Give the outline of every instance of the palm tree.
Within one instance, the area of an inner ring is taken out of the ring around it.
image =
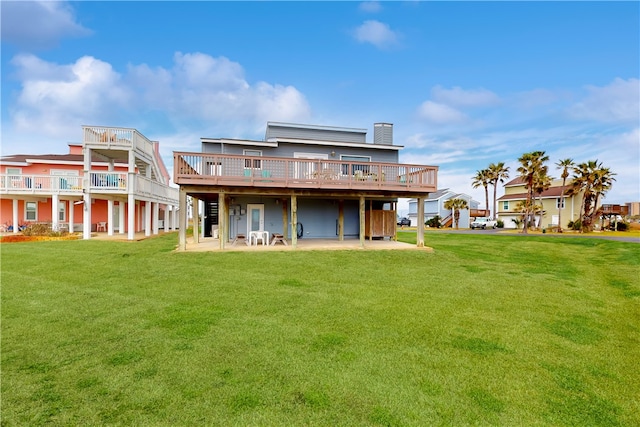
[[[453,210],[453,216],[455,228],[458,229],[459,227],[460,210],[464,209],[468,209],[468,205],[466,200],[458,198],[453,198],[445,201],[444,208],[449,210]]]
[[[592,231],[593,223],[593,218],[597,212],[599,200],[612,186],[615,174],[608,168],[604,167],[601,162],[591,160],[574,166],[574,176],[568,193],[574,195],[584,192],[583,193],[580,211],[582,228],[583,231]]]
[[[541,169],[535,177],[534,184],[535,188],[535,192],[538,196],[538,198],[540,209],[540,215],[538,225],[538,227],[542,227],[542,221],[544,213],[543,206],[542,197],[542,193],[546,190],[550,188],[552,182],[552,178],[547,174],[547,168],[545,165],[542,171]]]
[[[518,160],[521,165],[517,170],[527,189],[527,197],[525,205],[524,204],[525,209],[523,233],[527,233],[531,213],[533,206],[534,195],[537,177],[541,175],[546,175],[547,168],[544,164],[549,158],[544,151],[537,151],[523,154]]]
[[[560,198],[560,201],[558,205],[558,233],[563,233],[562,225],[561,214],[564,203],[564,195],[566,183],[566,180],[569,176],[569,170],[573,168],[574,164],[573,159],[569,158],[561,160],[556,163],[557,169],[562,169],[561,177],[563,181],[562,182]]]
[[[485,192],[485,205],[487,210],[489,210],[489,205],[488,186],[490,183],[490,178],[488,169],[477,170],[475,176],[473,177],[472,186],[473,188],[477,188],[483,185]]]
[[[496,205],[497,201],[497,186],[498,182],[503,183],[505,179],[509,178],[509,167],[505,167],[504,162],[501,162],[497,164],[491,163],[488,168],[490,182],[493,187],[493,219],[496,220],[497,218],[497,209]]]

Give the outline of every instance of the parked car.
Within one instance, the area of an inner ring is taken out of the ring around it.
[[[491,228],[495,229],[497,226],[497,222],[488,218],[484,217],[480,217],[475,219],[472,223],[471,221],[470,227],[472,230],[478,228],[484,229],[488,228]]]
[[[404,217],[400,219],[399,219],[397,223],[397,225],[404,226],[410,226],[411,224],[410,218]]]

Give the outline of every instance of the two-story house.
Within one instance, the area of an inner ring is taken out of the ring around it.
[[[410,218],[412,226],[417,226],[424,223],[434,217],[439,215],[442,227],[451,227],[453,222],[453,215],[451,210],[445,209],[444,205],[448,200],[457,198],[465,200],[470,209],[460,210],[459,227],[468,228],[472,218],[480,216],[485,216],[486,210],[479,210],[480,203],[472,198],[471,196],[463,193],[458,193],[448,188],[438,190],[427,197],[424,201],[424,215],[421,222],[418,216],[418,208],[416,199],[411,199],[408,201],[409,209],[408,217]]]
[[[127,238],[133,240],[136,232],[144,231],[146,235],[157,234],[160,226],[168,230],[177,227],[178,189],[170,186],[170,176],[159,154],[159,144],[148,139],[135,129],[82,126],[83,138],[82,144],[69,144],[69,154],[9,155],[0,158],[0,221],[4,229],[17,233],[22,226],[34,223],[48,223],[53,230],[82,231],[84,239],[90,239],[92,232],[104,232],[110,235],[127,233]]]
[[[251,239],[251,234],[266,232],[268,236],[279,235],[291,240],[294,249],[298,238],[319,238],[332,239],[359,238],[362,247],[366,238],[394,238],[396,234],[396,208],[398,198],[416,198],[421,200],[436,190],[438,168],[434,166],[399,164],[399,152],[403,147],[393,144],[393,125],[386,123],[375,123],[373,141],[366,141],[367,129],[268,122],[264,140],[201,138],[202,153],[174,152],[174,182],[180,186],[179,248],[186,249],[186,205],[188,196],[205,203],[204,236],[218,235],[221,249],[239,235]],[[424,244],[423,233],[418,234],[418,247]]]
[[[540,199],[542,202],[542,210],[535,215],[536,219],[536,226],[544,228],[551,226],[558,226],[558,217],[559,209],[561,209],[562,228],[568,228],[568,223],[580,219],[580,211],[583,192],[572,196],[562,195],[562,179],[557,179],[552,181],[551,186],[540,194],[535,193],[535,205],[540,205]],[[515,220],[522,221],[522,212],[519,212],[518,206],[527,200],[527,191],[525,182],[519,177],[504,184],[504,195],[498,198],[497,209],[499,219],[503,221],[505,228],[517,228]],[[565,189],[565,194],[568,187],[569,181]]]

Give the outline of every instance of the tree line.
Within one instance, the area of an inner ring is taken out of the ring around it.
[[[570,158],[565,158],[555,163],[556,168],[561,171],[562,184],[560,197],[582,195],[580,211],[580,222],[582,231],[592,231],[600,200],[611,188],[615,179],[615,173],[596,159],[577,164]],[[522,155],[518,160],[517,175],[525,185],[527,192],[526,199],[518,203],[516,211],[521,213],[523,220],[523,233],[527,233],[529,226],[536,223],[533,219],[537,213],[542,213],[542,193],[550,187],[553,179],[549,174],[549,168],[547,164],[549,157],[544,151],[533,151]],[[485,191],[485,206],[494,220],[496,219],[497,187],[499,183],[504,183],[509,177],[509,167],[505,166],[504,162],[490,164],[486,169],[478,170],[472,180],[473,188],[483,187]],[[493,216],[489,208],[489,186],[493,186]],[[562,232],[561,222],[562,202],[558,208],[558,232]],[[537,195],[539,204],[535,204]],[[571,180],[567,182],[571,175]]]

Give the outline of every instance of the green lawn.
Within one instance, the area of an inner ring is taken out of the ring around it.
[[[2,244],[1,250],[2,425],[71,425],[366,426],[500,425],[511,426],[640,426],[640,245],[596,239],[426,233],[427,243],[436,251],[342,251],[175,253],[175,233],[139,242],[77,241]],[[399,238],[415,241],[415,233],[404,232]]]

